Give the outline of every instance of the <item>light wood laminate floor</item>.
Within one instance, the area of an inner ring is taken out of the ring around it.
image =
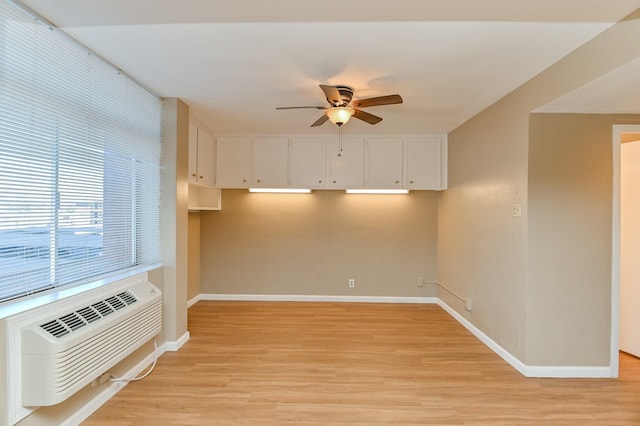
[[[89,425],[397,425],[640,425],[640,360],[624,354],[620,355],[621,373],[619,379],[527,379],[514,370],[436,305],[249,302],[221,302],[201,301],[189,310],[190,341],[177,352],[164,354],[159,360],[155,371],[145,380],[128,385],[82,424]]]

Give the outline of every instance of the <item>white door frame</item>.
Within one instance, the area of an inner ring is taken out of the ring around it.
[[[611,332],[610,355],[610,371],[611,377],[618,377],[619,367],[619,358],[620,310],[620,254],[621,205],[621,134],[628,132],[640,132],[640,125],[614,125],[612,139],[613,180],[612,185],[612,250],[611,277],[612,281],[611,296]]]

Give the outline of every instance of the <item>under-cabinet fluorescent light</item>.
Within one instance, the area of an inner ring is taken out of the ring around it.
[[[410,190],[406,189],[348,189],[344,191],[348,194],[408,194]]]
[[[311,193],[311,189],[293,188],[249,188],[249,192],[256,193]]]

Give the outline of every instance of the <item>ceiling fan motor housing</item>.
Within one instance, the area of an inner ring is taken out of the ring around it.
[[[333,87],[335,87],[339,92],[342,99],[340,100],[334,100],[327,98],[328,102],[334,106],[347,106],[351,101],[353,97],[354,90],[352,87],[344,85],[337,85]]]

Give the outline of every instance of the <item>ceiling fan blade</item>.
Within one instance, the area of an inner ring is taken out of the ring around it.
[[[313,109],[324,110],[328,108],[321,106],[291,106],[289,107],[276,107],[276,110],[280,110],[299,109]]]
[[[401,96],[397,94],[389,95],[369,98],[352,101],[351,106],[360,108],[365,107],[377,106],[395,104],[399,104],[403,102],[403,100]]]
[[[339,91],[336,87],[333,86],[323,85],[322,84],[318,86],[321,88],[330,104],[333,106],[339,106],[343,104],[343,100],[341,95]]]
[[[320,126],[325,123],[328,119],[328,115],[324,114],[309,127],[316,127]]]
[[[353,117],[354,117],[361,120],[373,125],[378,123],[383,120],[382,119],[382,118],[361,110],[355,109],[354,108],[354,112]]]

